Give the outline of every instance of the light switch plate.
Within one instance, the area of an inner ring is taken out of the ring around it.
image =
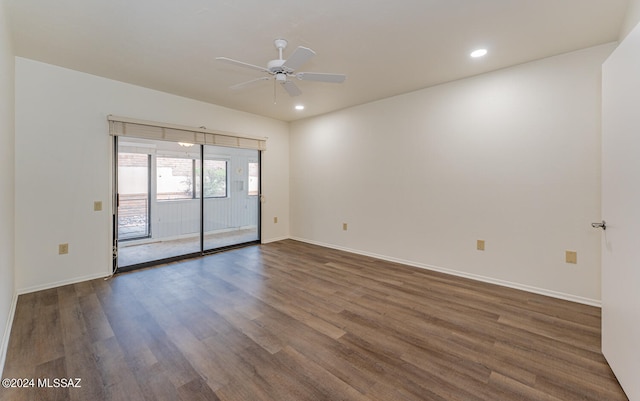
[[[575,251],[571,251],[567,250],[566,253],[566,263],[575,264],[577,264],[577,252]]]
[[[483,240],[477,240],[477,250],[485,251],[485,241]]]
[[[94,211],[102,211],[102,202],[100,201],[95,201],[94,204]]]

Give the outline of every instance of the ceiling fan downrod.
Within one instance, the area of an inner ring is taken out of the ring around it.
[[[279,53],[279,58],[280,60],[284,60],[283,57],[283,51],[287,46],[288,42],[284,39],[278,39],[274,40],[274,42],[275,47],[278,49]]]

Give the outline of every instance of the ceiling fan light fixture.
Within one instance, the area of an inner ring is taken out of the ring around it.
[[[487,49],[483,48],[479,48],[481,49],[477,49],[470,53],[470,56],[473,58],[477,58],[485,56],[488,52]]]

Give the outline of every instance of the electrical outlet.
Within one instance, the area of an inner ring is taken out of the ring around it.
[[[483,240],[477,240],[477,250],[484,251],[485,249],[485,241]]]
[[[59,255],[61,255],[68,254],[69,250],[69,244],[67,243],[63,243],[65,244],[59,244]]]
[[[348,229],[348,225],[347,223],[343,223],[343,231],[347,231]]]
[[[566,263],[575,264],[577,264],[577,252],[575,251],[571,251],[567,250],[566,253],[565,257]]]
[[[277,224],[278,222],[278,217],[274,217],[273,220],[274,224]]]
[[[102,211],[102,202],[100,201],[95,201],[94,204],[94,211]]]

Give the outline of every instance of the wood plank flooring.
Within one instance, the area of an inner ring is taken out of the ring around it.
[[[239,401],[370,400],[498,401],[503,400],[627,400],[600,351],[600,309],[288,240],[270,244],[238,249],[202,258],[119,275],[110,280],[95,280],[20,296],[10,340],[4,378],[81,378],[81,388],[0,388],[0,400],[235,400]]]

